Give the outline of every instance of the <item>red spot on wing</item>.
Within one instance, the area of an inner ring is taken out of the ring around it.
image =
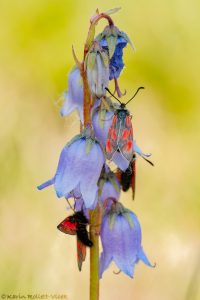
[[[111,124],[112,128],[114,126],[115,128],[117,120],[117,119],[116,115],[113,116],[112,125]]]
[[[63,227],[67,229],[67,228],[72,230],[76,230],[77,228],[77,222],[75,222],[73,223],[68,220],[64,220],[61,224]]]
[[[129,136],[129,131],[126,127],[122,132],[121,140],[122,139],[123,140],[127,140]]]
[[[133,143],[132,140],[128,140],[127,145],[126,143],[125,151],[128,152],[132,151],[133,147]]]
[[[57,227],[60,231],[66,234],[75,235],[76,235],[77,227],[77,222],[71,222],[70,217],[68,217],[60,223]]]
[[[125,125],[126,123],[126,127],[128,127],[132,126],[131,119],[130,115],[129,117],[128,115],[126,118]]]
[[[109,139],[107,139],[106,144],[106,152],[108,152],[108,153],[112,152],[113,148],[111,142],[111,140]]]
[[[117,138],[116,129],[111,129],[111,138],[112,140],[116,140]]]

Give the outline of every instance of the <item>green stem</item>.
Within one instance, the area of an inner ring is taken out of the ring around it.
[[[99,298],[99,235],[97,229],[98,226],[97,221],[98,220],[100,215],[97,207],[94,211],[91,211],[90,216],[90,239],[92,240],[93,244],[93,245],[90,250],[90,300],[98,300]]]

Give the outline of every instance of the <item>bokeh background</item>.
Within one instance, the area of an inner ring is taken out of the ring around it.
[[[60,104],[59,97],[67,87],[67,75],[74,63],[71,52],[71,45],[75,47],[78,57],[82,56],[83,45],[87,34],[89,19],[97,7],[102,11],[115,7],[121,6],[122,10],[112,17],[121,30],[127,32],[138,51],[134,53],[129,46],[124,52],[125,68],[120,80],[121,89],[126,89],[128,98],[139,85],[147,87],[129,106],[132,113],[136,140],[144,151],[153,153],[154,169],[139,158],[138,163],[137,189],[136,200],[132,202],[130,193],[122,194],[122,201],[137,214],[141,222],[143,231],[143,246],[151,261],[157,263],[157,267],[152,270],[141,263],[137,266],[134,280],[130,279],[122,274],[113,275],[117,269],[113,264],[101,280],[101,300],[142,299],[155,300],[191,300],[200,299],[200,206],[199,197],[200,189],[199,176],[200,128],[199,105],[200,1],[196,0],[105,1],[39,0],[0,0],[0,101],[1,105],[0,132],[1,143],[0,150],[1,169],[0,236],[1,251],[0,256],[0,293],[52,293],[67,294],[69,300],[88,299],[89,279],[89,263],[88,258],[81,273],[77,270],[75,239],[58,232],[56,226],[67,214],[65,201],[57,199],[52,188],[39,192],[35,186],[50,178],[54,174],[62,147],[79,129],[79,123],[76,114],[64,119],[59,116]],[[98,27],[99,32],[107,22],[103,21]]]

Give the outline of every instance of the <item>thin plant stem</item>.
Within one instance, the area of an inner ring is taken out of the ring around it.
[[[95,210],[90,212],[90,239],[92,240],[93,244],[93,245],[90,250],[90,300],[99,300],[99,236],[97,220],[101,219],[100,218],[100,215],[99,210],[97,207]]]
[[[94,210],[90,211],[90,238],[94,245],[90,248],[90,300],[99,300],[99,231],[101,220],[101,210],[98,204]],[[108,20],[109,26],[113,26],[114,25],[113,21],[110,16],[104,13],[100,13],[102,14],[98,14],[91,18],[89,30],[88,34],[84,48],[84,54],[83,63],[80,64],[80,71],[82,78],[83,82],[84,98],[84,105],[83,109],[84,119],[84,129],[87,125],[91,125],[91,96],[88,83],[86,70],[85,69],[84,64],[87,54],[94,39],[95,33],[95,27],[100,19],[104,18]]]

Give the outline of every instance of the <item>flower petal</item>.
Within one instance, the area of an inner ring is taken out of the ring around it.
[[[116,185],[118,186],[118,190],[116,190],[116,189],[110,181],[105,182],[103,186],[101,196],[100,194],[100,199],[103,203],[106,199],[111,198],[113,198],[117,200],[119,199],[120,191],[120,187],[118,182],[116,179]]]
[[[68,116],[71,112],[75,110],[77,106],[71,98],[69,98],[69,94],[66,92],[65,91],[63,95],[65,100],[61,109],[60,113],[62,117]]]
[[[58,197],[61,197],[66,195],[70,192],[77,186],[80,181],[81,177],[83,174],[83,170],[81,166],[81,159],[84,157],[85,153],[85,141],[82,139],[80,139],[67,146],[66,145],[61,153],[59,162],[57,170],[55,177],[55,188]]]
[[[119,170],[125,171],[126,171],[126,170],[128,167],[130,162],[120,153],[122,152],[116,151],[113,156],[112,159],[112,161],[121,169]]]
[[[146,255],[143,249],[141,248],[138,254],[138,259],[142,261],[143,261],[143,263],[150,267],[154,268],[155,266],[156,265],[152,265]]]
[[[64,93],[65,101],[61,110],[61,116],[66,116],[70,114],[73,111],[77,109],[80,118],[82,123],[83,123],[83,86],[82,79],[80,74],[80,70],[78,68],[74,68],[70,73],[69,75],[68,82],[68,93]]]
[[[107,254],[104,252],[102,252],[100,258],[100,278],[102,278],[103,273],[109,266],[112,260],[112,255],[109,254],[111,253],[107,253]]]
[[[86,180],[80,183],[81,192],[84,200],[84,203],[87,209],[94,209],[96,205],[98,200],[97,195],[98,189],[97,185],[91,184],[93,183],[88,183],[88,181]]]
[[[133,147],[133,151],[140,155],[141,156],[150,157],[151,155],[151,153],[144,153],[141,149],[137,144],[135,140],[134,139]]]
[[[53,176],[53,178],[49,180],[38,186],[37,187],[38,190],[41,190],[53,184],[54,184],[55,179]]]
[[[81,169],[82,167],[82,176],[80,184],[80,189],[87,209],[93,206],[96,200],[96,196],[97,190],[98,189],[97,184],[105,159],[102,151],[99,144],[95,143],[92,147],[92,148],[89,154],[85,155],[85,159],[82,160]]]
[[[99,116],[98,112],[95,113],[93,117],[93,124],[95,135],[98,141],[104,146],[106,145],[107,135],[108,137],[108,131],[112,123],[113,112],[106,111],[105,118],[104,120],[101,120],[103,124],[103,127],[100,126],[100,123]]]

